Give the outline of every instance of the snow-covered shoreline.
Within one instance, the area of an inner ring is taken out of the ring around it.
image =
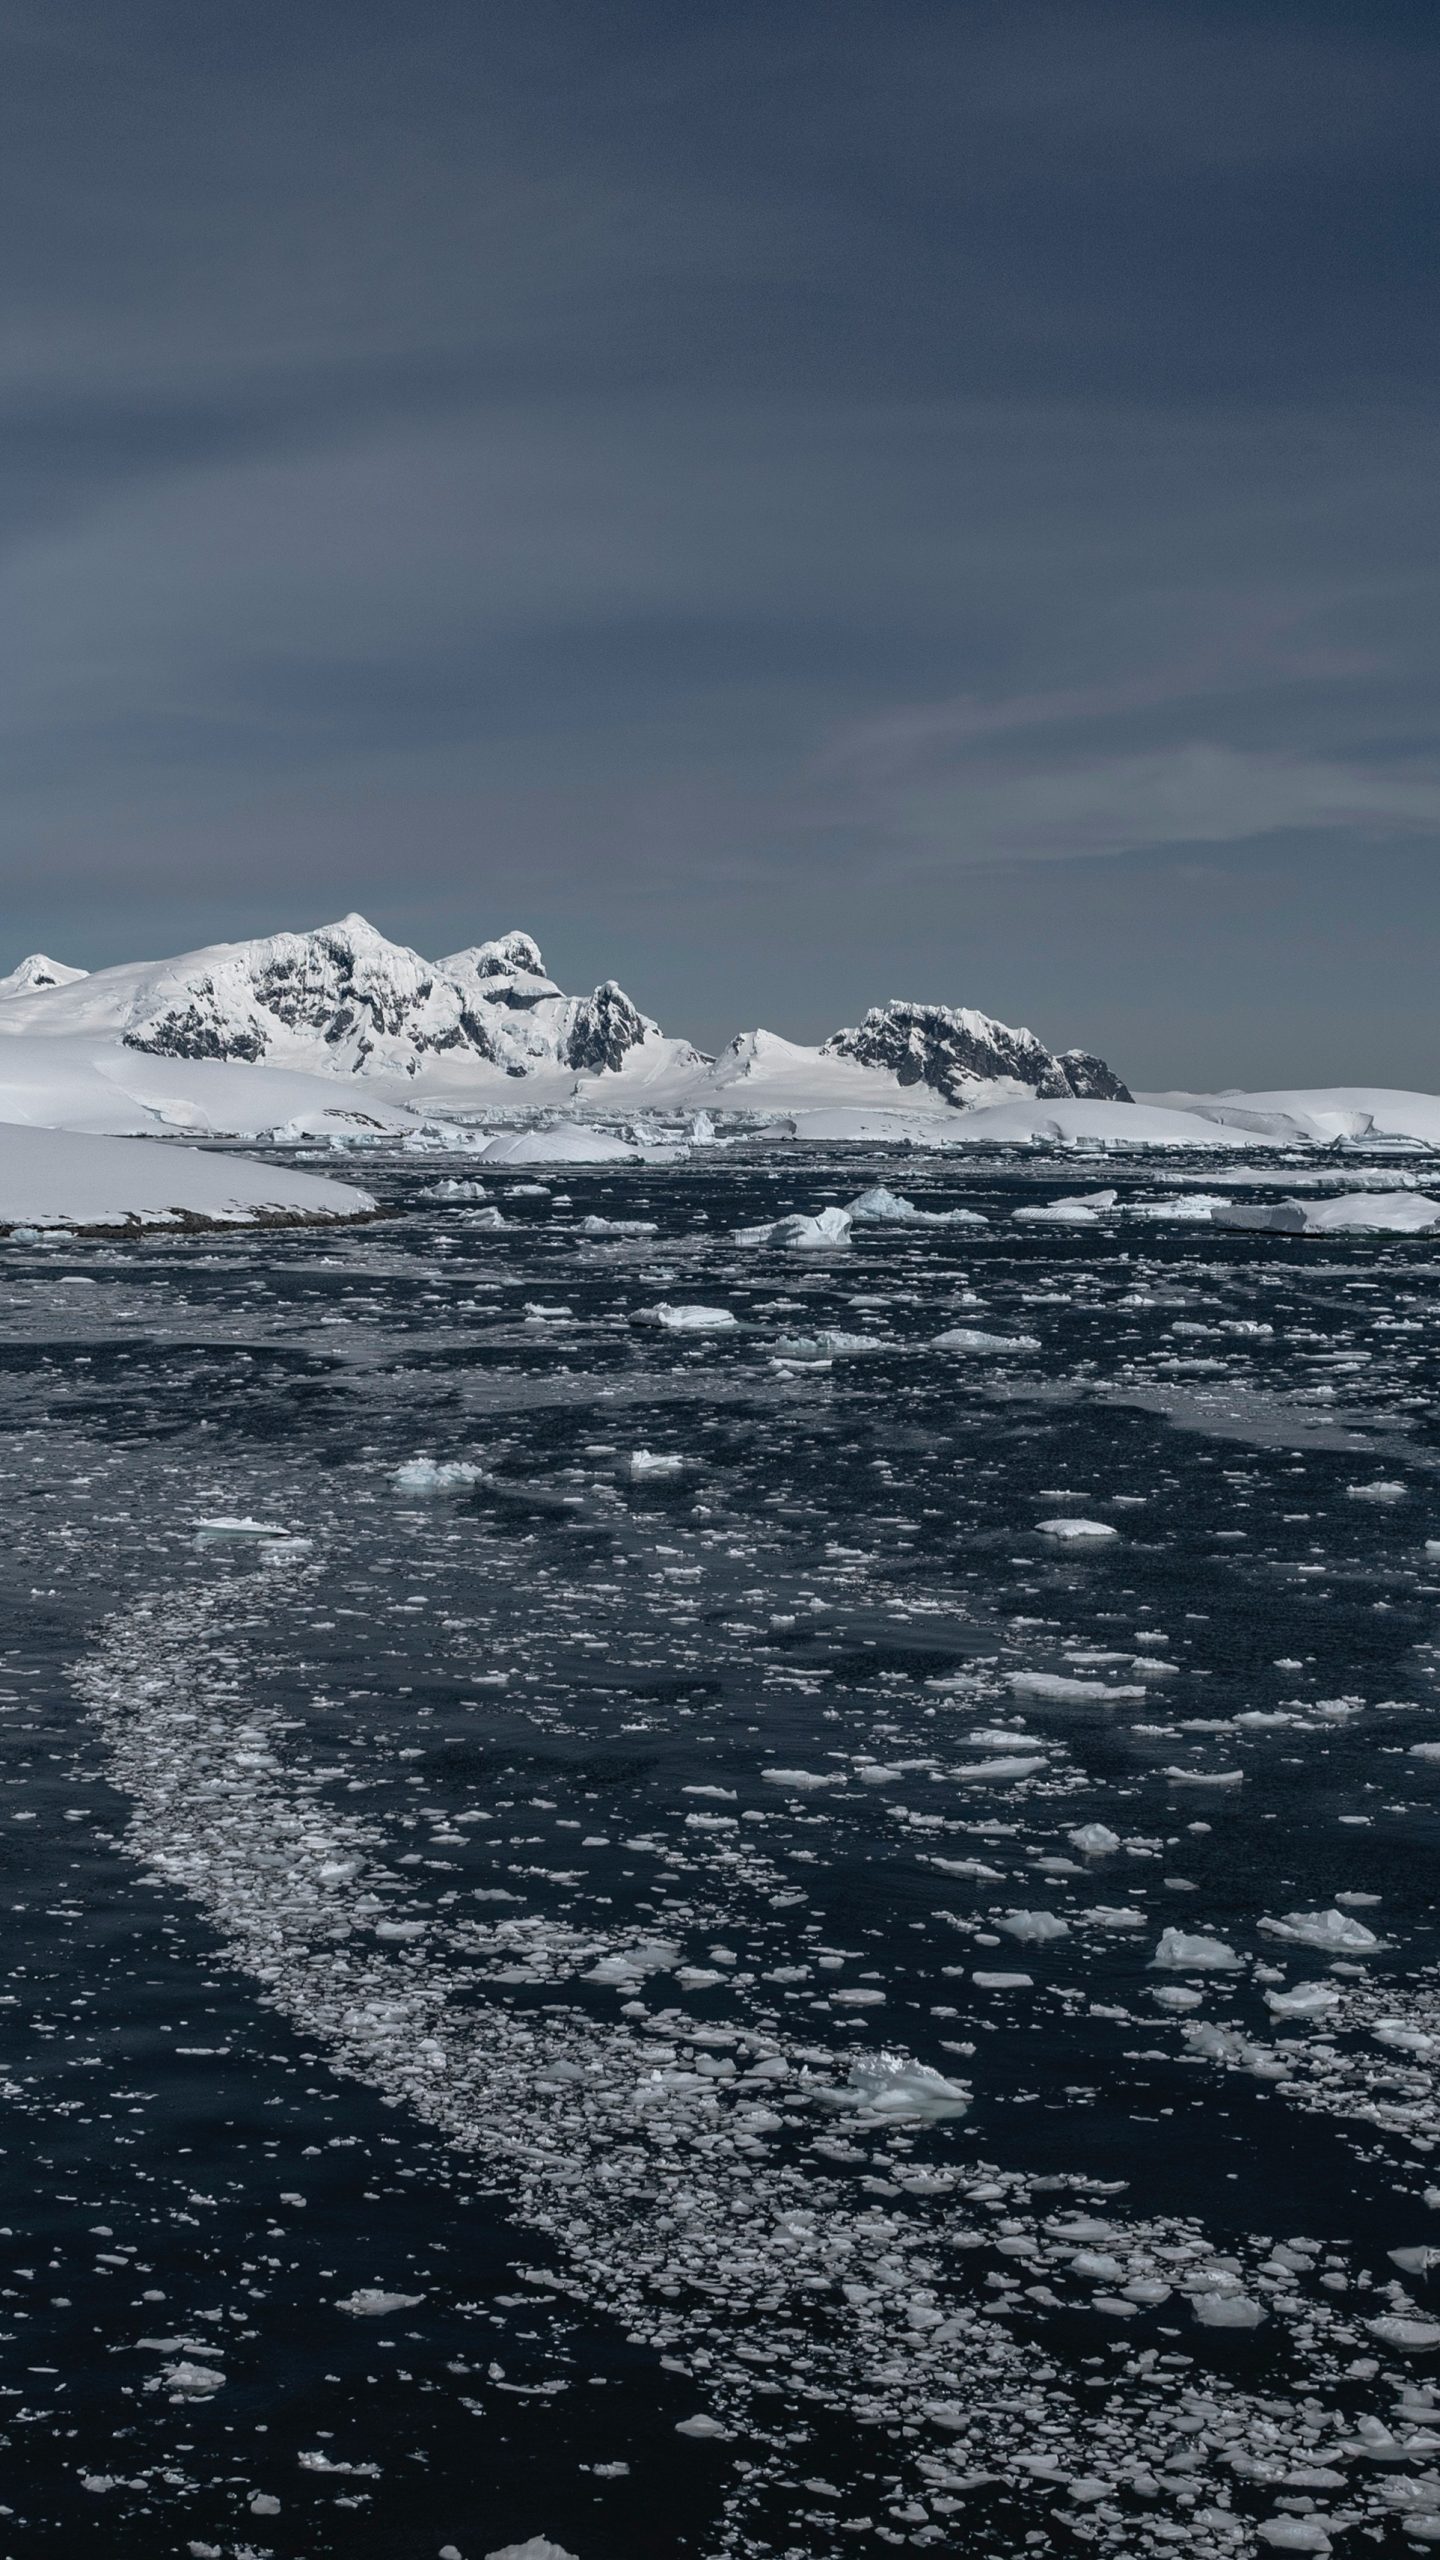
[[[377,1214],[374,1198],[355,1186],[243,1156],[137,1139],[82,1135],[0,1124],[0,1232],[132,1233],[148,1229],[253,1227],[361,1220]]]

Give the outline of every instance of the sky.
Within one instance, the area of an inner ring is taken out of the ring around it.
[[[1428,5],[966,0],[0,0],[0,967],[34,946],[89,967],[363,913],[432,956],[521,925],[570,988],[615,975],[666,1028],[712,1046],[756,1023],[812,1040],[894,994],[970,1004],[1106,1055],[1139,1087],[1355,1080],[1440,1087],[1440,698],[1436,685],[1440,17]]]

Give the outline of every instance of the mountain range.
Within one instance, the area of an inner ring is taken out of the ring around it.
[[[537,1101],[576,1096],[719,1102],[745,1110],[763,1089],[811,1090],[822,1098],[905,1093],[911,1101],[957,1108],[1013,1097],[1130,1101],[1127,1087],[1103,1060],[1075,1049],[1056,1054],[1032,1034],[968,1008],[898,1000],[870,1008],[861,1023],[809,1048],[762,1030],[739,1034],[717,1058],[664,1034],[613,979],[583,996],[569,996],[547,975],[537,942],[518,930],[430,962],[352,914],[330,925],[84,973],[35,953],[0,980],[0,1036],[100,1041],[157,1059],[240,1063],[366,1080],[417,1092],[471,1090],[478,1099],[529,1085]]]

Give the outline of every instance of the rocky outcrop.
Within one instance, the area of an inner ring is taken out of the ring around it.
[[[859,1026],[839,1031],[823,1044],[821,1053],[893,1073],[902,1086],[925,1084],[959,1107],[977,1099],[993,1099],[996,1084],[1039,1098],[1132,1099],[1127,1089],[1104,1061],[1075,1049],[1056,1056],[1027,1029],[1015,1029],[972,1009],[898,1000],[870,1009]]]

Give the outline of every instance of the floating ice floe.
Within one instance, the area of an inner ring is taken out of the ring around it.
[[[775,1358],[800,1364],[884,1352],[894,1347],[885,1337],[833,1329],[824,1329],[811,1336],[782,1338],[775,1346]]]
[[[852,2063],[846,2083],[816,2090],[822,2104],[835,2109],[853,2112],[868,2120],[932,2121],[958,2116],[968,2111],[972,2093],[967,2085],[950,2079],[907,2056],[887,2051],[873,2057],[859,2057]]]
[[[1339,2005],[1339,1993],[1329,1986],[1316,1982],[1306,1982],[1289,1991],[1266,1990],[1264,1994],[1265,2005],[1276,2016],[1305,2018],[1325,2014]]]
[[[1103,1823],[1093,1821],[1069,1830],[1066,1836],[1071,1845],[1088,1857],[1111,1855],[1121,1847],[1120,1836]]]
[[[1288,1198],[1276,1204],[1227,1204],[1212,1211],[1212,1222],[1219,1227],[1301,1234],[1360,1232],[1404,1234],[1427,1233],[1440,1226],[1440,1202],[1417,1193],[1384,1194],[1358,1193],[1327,1199]]]
[[[496,1164],[561,1163],[576,1164],[641,1161],[641,1149],[608,1129],[577,1121],[563,1121],[550,1126],[497,1135],[480,1148],[481,1159]]]
[[[1263,2306],[1242,2292],[1205,2292],[1192,2298],[1192,2308],[1195,2319],[1202,2325],[1213,2328],[1252,2329],[1262,2324],[1269,2316]]]
[[[225,2386],[226,2377],[221,2370],[181,2359],[166,2366],[151,2388],[165,2388],[174,2400],[204,2400],[212,2397]]]
[[[1347,1486],[1346,1490],[1348,1498],[1388,1503],[1405,1499],[1408,1489],[1401,1480],[1376,1480],[1366,1483]]]
[[[651,1236],[658,1233],[658,1222],[647,1220],[614,1220],[598,1215],[588,1215],[580,1221],[580,1233],[590,1236],[624,1237]]]
[[[909,1199],[882,1186],[875,1186],[856,1196],[848,1205],[848,1215],[856,1223],[879,1224],[913,1224],[985,1227],[990,1223],[981,1213],[962,1208],[939,1211],[920,1209]]]
[[[1129,1204],[1129,1214],[1136,1219],[1159,1223],[1182,1223],[1209,1224],[1214,1211],[1229,1207],[1229,1195],[1192,1192],[1159,1202],[1133,1202]]]
[[[778,1246],[796,1252],[829,1251],[845,1247],[850,1241],[851,1214],[847,1209],[831,1206],[814,1215],[794,1213],[764,1225],[736,1232],[735,1243],[747,1246]]]
[[[1261,1918],[1258,1928],[1266,1935],[1317,1949],[1323,1952],[1344,1955],[1375,1952],[1386,1943],[1361,1922],[1335,1908],[1324,1911],[1287,1913],[1280,1918]]]
[[[1021,1942],[1039,1944],[1069,1936],[1069,1922],[1049,1910],[1012,1909],[996,1918],[995,1925],[1001,1932]]]
[[[399,2311],[418,2307],[425,2300],[423,2295],[393,2292],[375,2288],[357,2288],[348,2296],[337,2301],[336,2308],[355,2317],[376,2318],[388,2316]]]
[[[629,1471],[632,1477],[639,1479],[673,1477],[683,1473],[688,1461],[680,1454],[654,1453],[644,1447],[632,1452],[629,1459]]]
[[[1148,1693],[1143,1684],[1113,1684],[1067,1675],[1033,1671],[1023,1671],[1008,1674],[1008,1685],[1015,1694],[1036,1696],[1059,1703],[1116,1702],[1143,1700]]]
[[[513,2543],[499,2548],[487,2554],[484,2560],[576,2560],[576,2556],[557,2543],[542,2535],[535,2535],[523,2543]]]
[[[673,1332],[715,1332],[734,1328],[738,1321],[730,1310],[695,1304],[675,1304],[660,1302],[651,1311],[651,1319],[665,1330]]]
[[[289,1541],[293,1533],[284,1527],[262,1522],[249,1517],[215,1517],[200,1520],[197,1524],[197,1533],[202,1539],[218,1541],[228,1540]]]
[[[1440,2345],[1440,2323],[1396,2315],[1383,2315],[1366,2321],[1369,2332],[1384,2344],[1406,2351],[1430,2351]]]
[[[1242,1960],[1227,1943],[1208,1933],[1188,1933],[1174,1927],[1167,1927],[1162,1933],[1151,1962],[1152,1969],[1183,1971],[1238,1968]]]
[[[1059,1517],[1036,1523],[1037,1534],[1068,1543],[1092,1541],[1101,1542],[1116,1539],[1120,1533],[1113,1525],[1081,1517]]]
[[[1106,1213],[1114,1210],[1118,1197],[1116,1190],[1108,1189],[1094,1193],[1061,1198],[1046,1204],[1026,1205],[1012,1212],[1012,1222],[1078,1225],[1099,1225]]]
[[[974,1328],[959,1327],[946,1330],[933,1339],[932,1348],[981,1356],[1036,1352],[1042,1348],[1039,1338],[1028,1335],[1007,1337]]]
[[[422,1455],[401,1464],[395,1469],[394,1481],[399,1491],[413,1495],[432,1497],[465,1490],[483,1481],[486,1471],[477,1464],[460,1460],[440,1461]]]

